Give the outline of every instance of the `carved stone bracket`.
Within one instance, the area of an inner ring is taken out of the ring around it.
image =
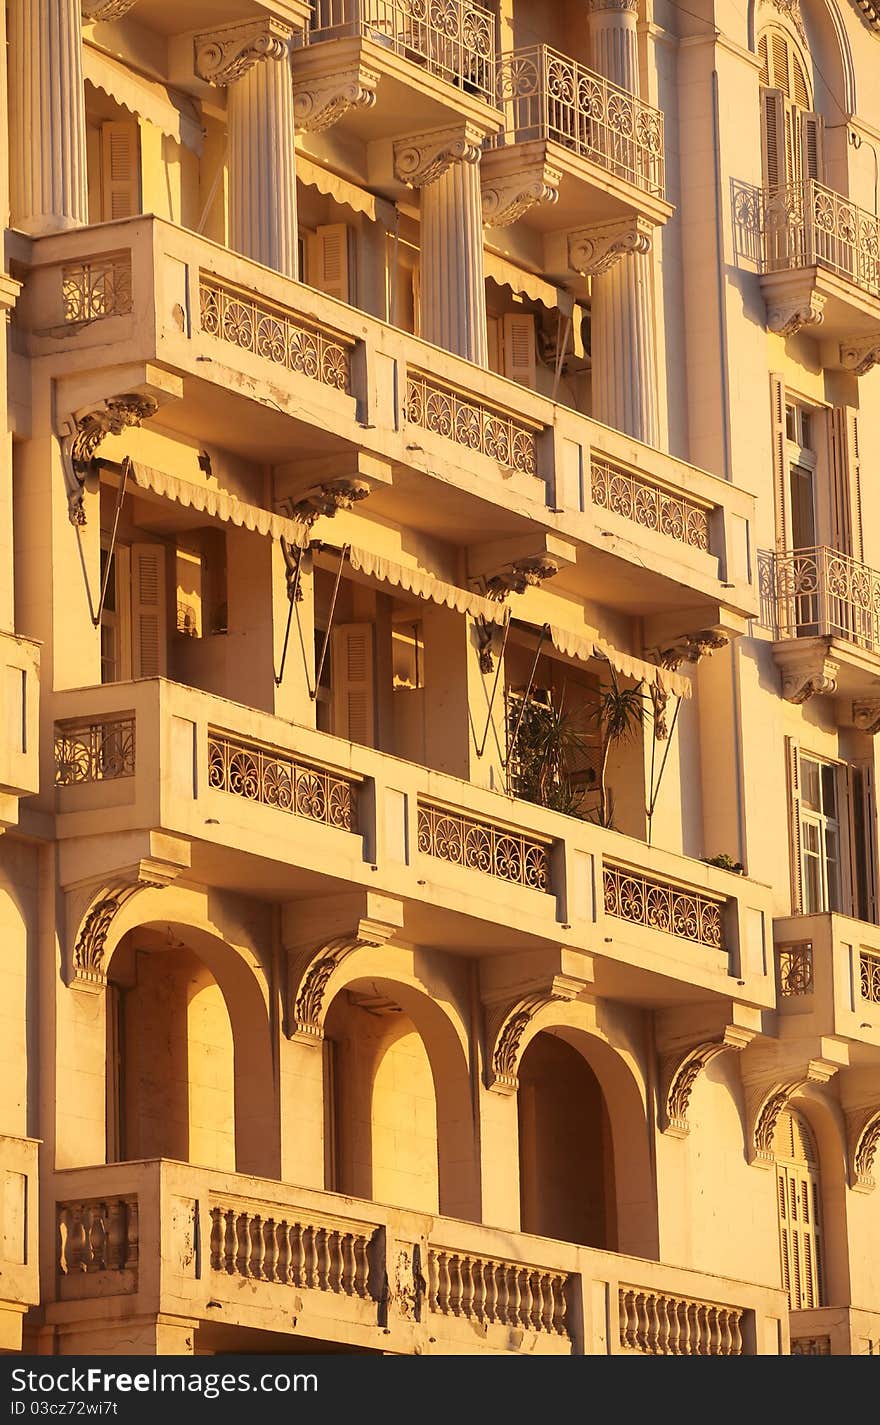
[[[136,4],[138,0],[81,0],[82,19],[98,23],[115,21],[124,17]]]
[[[875,1159],[880,1143],[880,1109],[871,1109],[846,1113],[850,1186],[854,1191],[865,1192],[873,1191],[875,1184],[873,1173]]]
[[[310,529],[321,516],[332,518],[340,510],[351,510],[355,504],[371,495],[372,486],[367,481],[347,478],[320,484],[298,499],[287,498],[277,503],[279,512],[302,522]]]
[[[424,187],[436,181],[456,162],[477,163],[480,158],[483,133],[476,125],[465,123],[453,127],[421,134],[394,143],[394,173],[397,180],[415,188]]]
[[[72,946],[68,976],[68,985],[95,991],[102,990],[106,985],[105,953],[108,936],[118,914],[133,897],[145,889],[159,889],[171,883],[180,872],[180,867],[157,861],[142,859],[131,871],[68,892],[68,924]]]
[[[333,938],[315,947],[288,950],[287,1037],[318,1046],[323,1040],[326,990],[333,973],[352,952],[365,946],[380,947],[390,940],[400,926],[363,916],[350,932]]]
[[[130,393],[106,399],[101,407],[78,413],[67,422],[67,432],[61,437],[61,451],[67,488],[69,517],[72,524],[84,526],[86,522],[83,495],[86,479],[90,474],[94,457],[101,442],[109,435],[120,435],[124,429],[137,426],[157,412],[158,404],[153,396]]]
[[[807,327],[820,326],[824,320],[825,297],[811,289],[807,292],[794,293],[787,299],[773,302],[768,308],[767,324],[770,331],[788,337]]]
[[[873,736],[880,732],[880,697],[876,698],[870,698],[854,699],[852,705],[852,719],[854,727]]]
[[[876,331],[865,337],[859,337],[840,344],[839,354],[840,364],[845,370],[851,371],[857,376],[863,376],[880,362],[880,332]]]
[[[648,254],[652,243],[652,228],[642,219],[636,217],[620,222],[601,224],[570,233],[568,237],[568,261],[572,269],[586,276],[595,276],[606,272],[627,254]]]
[[[486,1071],[488,1088],[503,1094],[514,1094],[519,1088],[518,1072],[523,1048],[523,1037],[539,1010],[554,1002],[567,1002],[573,1000],[584,987],[583,980],[564,975],[555,975],[544,984],[511,1002],[486,1007]]]
[[[482,188],[482,201],[483,219],[486,226],[499,228],[511,225],[534,206],[556,204],[563,172],[542,160],[510,170],[490,170],[484,177]]]
[[[374,107],[380,74],[361,65],[353,69],[310,78],[294,90],[294,115],[296,127],[304,132],[322,132],[340,121],[351,109],[368,109]]]
[[[528,587],[537,587],[554,576],[559,572],[559,562],[551,556],[544,554],[514,560],[510,566],[490,577],[486,582],[487,596],[500,601],[512,593],[523,594]]]
[[[479,664],[480,670],[483,675],[489,675],[493,673],[495,668],[493,649],[494,636],[498,625],[494,622],[479,616],[475,622],[475,628],[477,640]]]
[[[827,649],[823,643],[803,651],[791,640],[791,652],[787,645],[775,647],[774,656],[782,674],[782,697],[795,705],[801,705],[813,696],[832,695],[837,691],[839,665],[827,656]]]
[[[753,1124],[749,1142],[753,1162],[764,1167],[774,1162],[773,1144],[776,1127],[781,1114],[797,1092],[809,1083],[827,1084],[841,1065],[822,1059],[809,1059],[798,1076],[776,1084],[768,1091],[760,1091],[752,1097],[752,1111],[750,1120]]]
[[[698,664],[702,658],[726,646],[729,641],[726,635],[710,629],[683,635],[672,644],[655,650],[655,658],[659,666],[675,672],[683,663]],[[654,722],[654,734],[657,740],[668,740],[669,730],[666,716],[669,694],[667,690],[655,682],[650,685]]]
[[[688,1113],[691,1095],[700,1072],[715,1058],[728,1050],[741,1052],[755,1036],[756,1031],[737,1025],[727,1025],[717,1037],[664,1057],[663,1065],[662,1130],[670,1136],[684,1138],[690,1131]]]
[[[269,15],[256,20],[225,26],[194,36],[194,65],[196,75],[205,82],[217,87],[226,87],[240,79],[256,64],[267,60],[284,61],[288,59],[293,31],[291,26]]]

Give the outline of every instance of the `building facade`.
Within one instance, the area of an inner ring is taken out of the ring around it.
[[[0,1345],[41,1354],[298,1352],[634,1354],[874,1354],[880,1346],[880,946],[875,738],[880,726],[880,252],[880,14],[868,0],[557,0],[6,0],[0,95],[10,121],[0,160],[3,223],[0,507]]]

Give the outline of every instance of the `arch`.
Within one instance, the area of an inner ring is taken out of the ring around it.
[[[804,1120],[813,1140],[818,1160],[820,1197],[824,1245],[824,1275],[825,1299],[828,1304],[848,1302],[850,1298],[850,1281],[847,1240],[847,1153],[845,1123],[839,1104],[818,1083],[808,1082],[797,1087],[789,1097],[786,1106]]]
[[[840,91],[836,101],[841,108],[841,118],[850,119],[857,111],[855,69],[850,41],[837,0],[815,0],[804,7],[806,12],[805,22],[807,37],[811,39],[810,30],[815,30],[820,52],[818,59],[826,81],[836,81]],[[801,10],[797,0],[775,0],[749,0],[748,13],[748,47],[757,56],[757,42],[760,29],[759,10],[765,12],[769,22],[774,13],[779,16],[796,9]],[[830,61],[832,53],[834,57],[834,75]]]

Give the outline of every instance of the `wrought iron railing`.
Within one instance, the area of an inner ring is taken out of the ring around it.
[[[63,318],[67,324],[91,322],[112,316],[128,314],[132,309],[132,277],[130,252],[97,257],[80,263],[64,266],[61,271]]]
[[[863,999],[875,1004],[880,1004],[880,955],[863,949],[859,956],[859,970],[860,992]]]
[[[410,369],[407,377],[406,418],[413,424],[445,437],[459,445],[486,455],[512,470],[531,475],[537,475],[537,446],[536,431],[508,412],[468,399],[424,373]]]
[[[817,266],[826,268],[880,298],[880,218],[812,178],[804,183],[771,191],[742,183],[734,184],[733,203],[738,252],[767,272]]]
[[[603,866],[604,906],[606,914],[636,924],[652,928],[712,949],[723,950],[722,902],[706,895],[700,891],[657,879],[606,861]]]
[[[551,890],[549,843],[516,830],[512,830],[452,809],[418,801],[418,848],[421,853],[496,877],[502,880],[546,892]]]
[[[566,1274],[468,1253],[461,1253],[431,1246],[428,1252],[428,1275],[427,1286],[429,1311],[445,1315],[452,1315],[474,1322],[479,1329],[495,1324],[514,1329],[568,1336],[567,1319],[569,1278]]]
[[[777,947],[777,980],[779,997],[793,997],[806,995],[812,993],[814,985],[813,976],[813,949],[811,941],[802,943]]]
[[[621,1349],[656,1355],[719,1355],[736,1356],[744,1354],[742,1327],[743,1309],[621,1285],[619,1289],[619,1336]]]
[[[241,1204],[234,1206],[225,1204],[211,1208],[210,1261],[212,1270],[247,1279],[365,1299],[370,1296],[369,1246],[377,1230],[370,1224],[293,1220],[281,1209],[267,1203],[263,1212]]]
[[[389,48],[444,81],[494,105],[495,51],[495,19],[487,9],[468,0],[314,0],[311,27],[303,39],[310,44],[337,38],[361,36]]]
[[[202,332],[344,392],[350,392],[352,339],[309,322],[292,311],[225,282],[212,274],[202,272],[200,276],[200,307]]]
[[[87,719],[56,724],[54,737],[55,783],[62,786],[88,783],[130,777],[135,773],[136,755],[135,720],[133,715],[106,721]]]
[[[709,508],[684,496],[671,492],[633,472],[622,469],[606,459],[594,456],[591,460],[591,484],[592,502],[597,507],[607,509],[644,527],[657,531],[693,548],[709,553]]]
[[[763,624],[775,631],[777,639],[798,637],[835,636],[873,651],[880,651],[880,572],[826,545],[778,552],[761,551],[758,562]]]
[[[497,64],[497,104],[506,114],[505,132],[493,141],[501,145],[540,139],[554,141],[650,193],[664,197],[664,125],[662,112],[568,57],[542,44],[500,55]]]
[[[211,787],[345,831],[357,831],[357,783],[342,775],[298,760],[292,754],[211,729],[208,734],[208,782]]]

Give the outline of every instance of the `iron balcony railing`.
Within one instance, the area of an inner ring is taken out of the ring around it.
[[[875,652],[880,652],[880,572],[826,545],[780,552],[762,552],[759,556],[759,576],[763,624],[775,631],[776,638],[835,636]]]
[[[663,113],[578,63],[543,44],[501,55],[497,63],[497,106],[505,111],[505,131],[493,141],[503,145],[540,139],[554,141],[656,196],[664,197],[664,126]]]
[[[495,103],[495,20],[490,11],[470,0],[314,0],[310,29],[304,34],[304,43],[311,44],[340,38],[364,37],[388,48],[442,80],[491,104]]]
[[[734,219],[739,253],[755,263],[764,273],[815,266],[824,267],[880,298],[880,218],[814,179],[772,191],[737,182],[734,188]]]

